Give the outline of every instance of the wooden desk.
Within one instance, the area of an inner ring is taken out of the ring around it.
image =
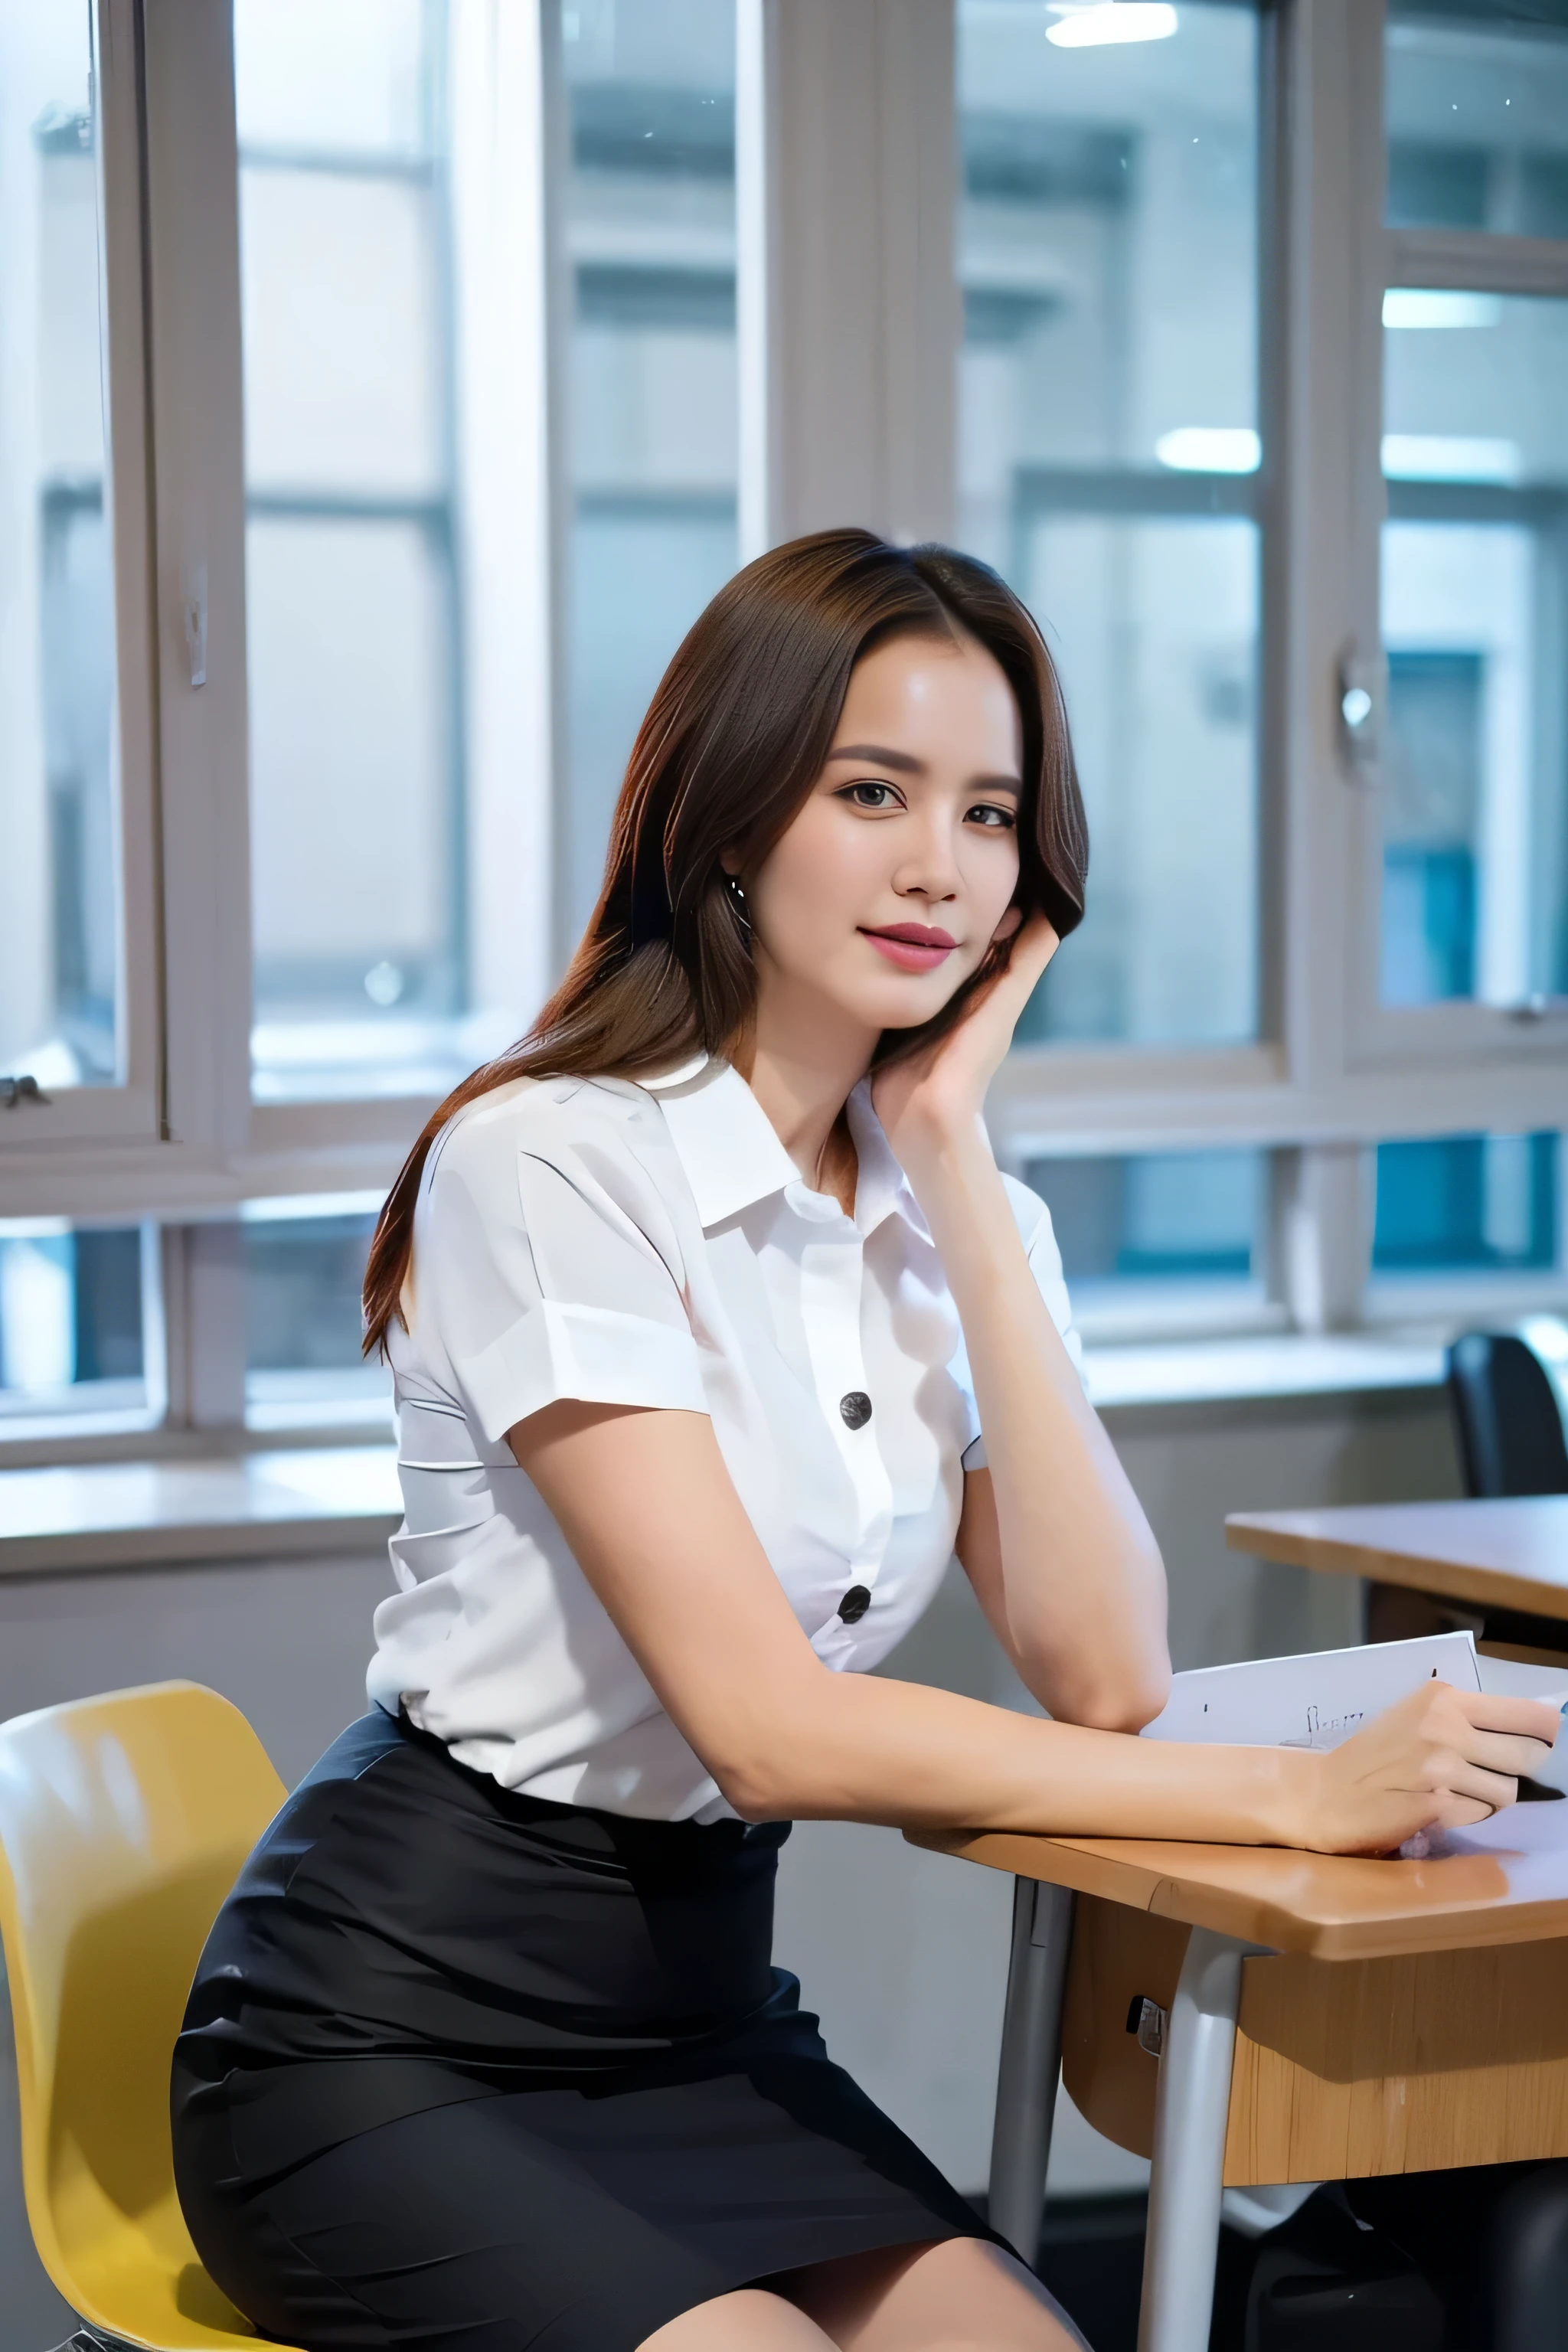
[[[1227,1547],[1281,1563],[1366,1578],[1374,1589],[1368,1630],[1373,1638],[1389,1638],[1467,1622],[1487,1644],[1505,1654],[1568,1654],[1568,1495],[1232,1515],[1225,1522]]]
[[[1422,1863],[1327,1857],[1290,1851],[985,1833],[910,1833],[915,1843],[1015,1874],[1014,1929],[993,2153],[992,2221],[1019,2249],[1032,2252],[1042,2207],[1058,2066],[1076,2104],[1107,2137],[1153,2158],[1139,2352],[1206,2352],[1223,2186],[1348,2178],[1568,2154],[1568,1803],[1533,1803],[1446,1841]],[[1163,2012],[1163,2050],[1152,2056],[1128,2022],[1142,1999]]]

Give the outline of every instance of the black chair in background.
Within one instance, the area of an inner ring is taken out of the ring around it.
[[[1463,1334],[1447,1350],[1447,1375],[1468,1496],[1485,1498],[1568,1493],[1568,1445],[1553,1382],[1540,1360],[1525,1341],[1516,1336],[1476,1331]]]

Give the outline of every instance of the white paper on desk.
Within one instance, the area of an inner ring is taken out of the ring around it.
[[[1144,1738],[1194,1742],[1332,1748],[1426,1681],[1436,1678],[1471,1692],[1484,1687],[1472,1636],[1468,1631],[1415,1639],[1187,1671],[1174,1675],[1168,1706],[1143,1729]]]

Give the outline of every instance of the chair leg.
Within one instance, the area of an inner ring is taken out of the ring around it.
[[[1059,2070],[1062,2012],[1075,1899],[1069,1890],[1020,1877],[1016,1879],[1013,1931],[994,2126],[988,2205],[990,2223],[1032,2266],[1037,2250]]]
[[[1194,1927],[1165,2028],[1157,2087],[1153,2153],[1137,2352],[1205,2352],[1209,2340],[1223,2188],[1223,2172],[1242,1959],[1258,1947]]]

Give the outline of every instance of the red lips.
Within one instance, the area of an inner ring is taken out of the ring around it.
[[[958,943],[943,929],[910,921],[875,929],[864,928],[861,934],[884,960],[906,972],[920,973],[936,970]]]
[[[901,922],[892,925],[867,929],[867,936],[907,942],[913,945],[935,949],[951,950],[958,943],[942,928],[925,926],[912,922]]]

